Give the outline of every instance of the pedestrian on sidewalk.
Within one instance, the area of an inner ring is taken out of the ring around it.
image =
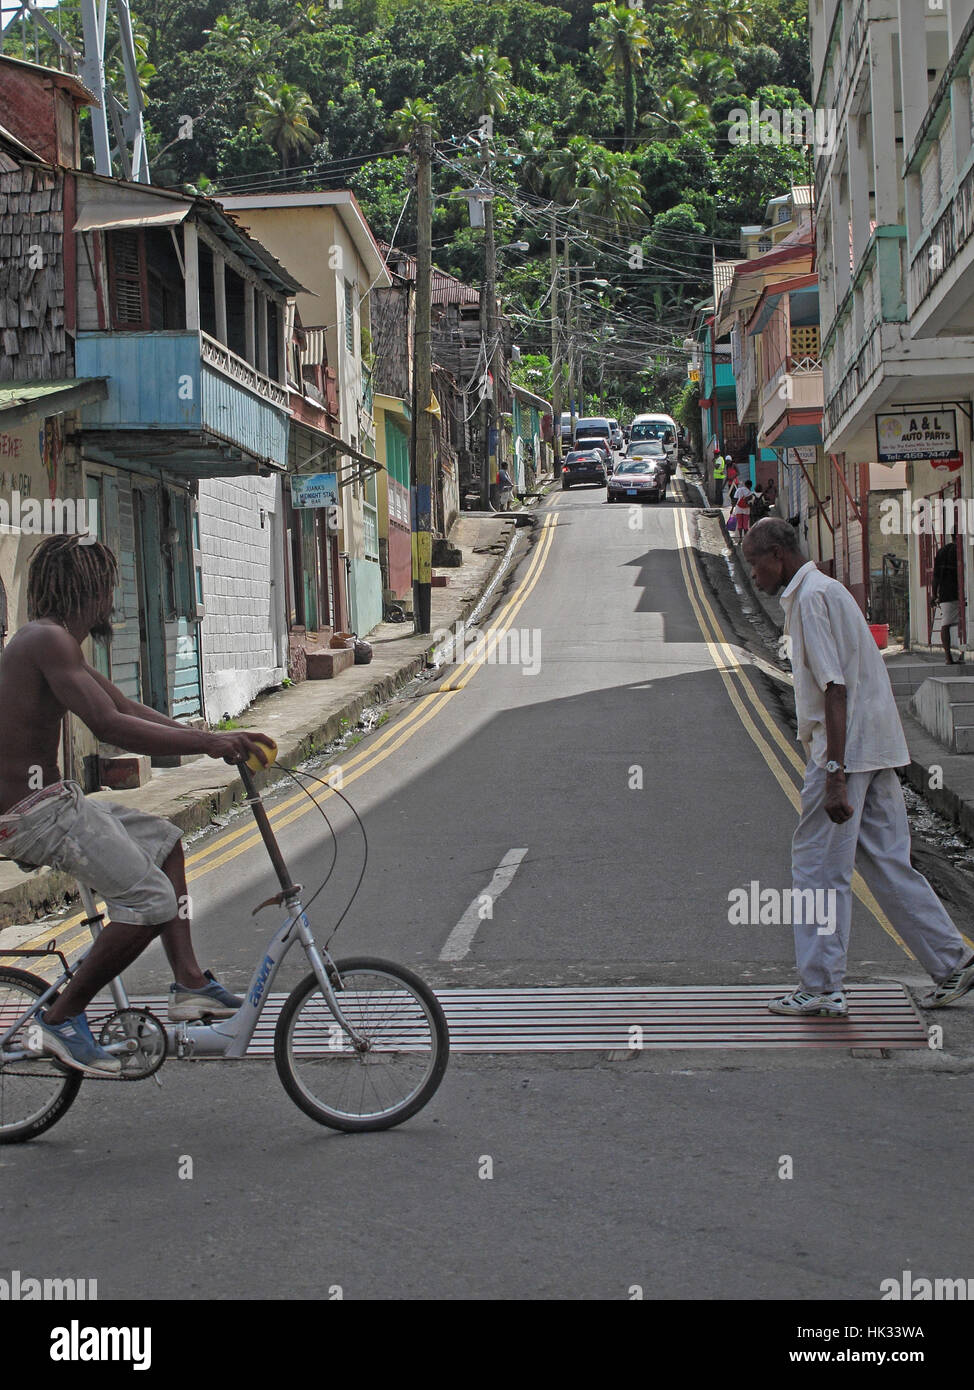
[[[511,476],[505,466],[501,465],[498,471],[497,481],[498,487],[498,510],[503,511],[509,510],[514,484]]]
[[[726,475],[726,462],[723,454],[719,453],[714,457],[713,473],[714,503],[718,508],[722,508]]]
[[[780,1015],[843,1017],[848,1011],[843,988],[851,926],[853,873],[856,866],[907,946],[934,980],[935,989],[920,1002],[927,1008],[937,1008],[958,999],[974,986],[974,958],[928,882],[910,864],[910,831],[901,785],[894,769],[909,762],[909,754],[884,661],[861,612],[849,591],[802,556],[795,530],[783,519],[767,517],[756,524],[742,546],[756,586],[770,594],[778,594],[786,615],[785,636],[790,640],[799,736],[808,758],[792,852],[792,888],[819,903],[819,892],[831,894],[834,907],[826,923],[794,921],[799,987],[768,1006]]]
[[[170,1019],[229,1018],[243,1003],[200,967],[194,952],[180,828],[169,822],[131,807],[89,800],[76,782],[62,780],[57,763],[64,712],[72,711],[98,739],[128,751],[152,755],[200,753],[235,764],[256,752],[262,764],[267,761],[260,743],[272,743],[265,735],[242,732],[218,734],[189,728],[130,699],[85,661],[81,644],[89,635],[111,639],[111,615],[118,572],[115,557],[106,546],[73,534],[46,537],[33,555],[28,574],[28,622],[17,631],[0,656],[0,854],[28,870],[47,865],[73,875],[105,900],[110,921],[58,996],[39,1017],[41,1048],[68,1066],[87,1073],[119,1073],[121,1060],[95,1043],[84,1012],[93,996],[159,937],[176,977],[169,994]]]
[[[726,482],[731,498],[739,479],[739,471],[732,456],[729,452],[725,454],[726,472]]]
[[[932,595],[941,629],[941,638],[947,664],[958,664],[963,661],[963,652],[955,662],[952,656],[950,634],[951,627],[957,627],[959,619],[959,593],[956,545],[952,537],[940,549],[934,558]]]
[[[737,539],[741,544],[750,527],[750,506],[754,495],[751,484],[749,479],[739,483],[732,491],[732,514],[735,518]]]

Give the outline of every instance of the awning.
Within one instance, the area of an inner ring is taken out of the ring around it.
[[[787,410],[776,424],[759,442],[764,447],[777,449],[816,445],[822,445],[822,411],[820,407],[809,409],[798,408]]]
[[[321,453],[313,457],[319,458],[326,453],[331,456],[346,457],[356,461],[363,470],[374,472],[383,471],[383,465],[375,458],[357,450],[340,438],[315,431]],[[341,485],[360,474],[360,470],[356,469],[345,479],[341,480]],[[302,463],[302,469],[307,468],[311,471],[321,471],[317,468],[310,469],[311,460],[307,460]]]
[[[87,197],[73,228],[74,232],[86,232],[172,226],[182,224],[192,207],[192,201],[162,198],[157,194],[140,194],[127,187],[122,197],[113,189],[104,196]]]
[[[95,401],[107,399],[108,393],[107,377],[93,377],[58,380],[38,383],[17,382],[0,385],[0,422],[7,429],[24,421],[41,418],[73,410]]]

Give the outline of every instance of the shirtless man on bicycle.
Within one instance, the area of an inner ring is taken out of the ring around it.
[[[71,710],[99,740],[138,754],[200,754],[237,764],[254,752],[265,766],[264,735],[242,731],[220,734],[191,729],[127,697],[85,661],[81,644],[89,635],[109,638],[117,564],[108,547],[79,536],[54,535],[43,541],[32,558],[28,578],[28,623],[17,631],[0,656],[0,855],[29,868],[48,865],[74,875],[105,899],[110,921],[59,996],[39,1018],[43,1049],[84,1072],[119,1072],[121,1061],[95,1044],[83,1012],[94,995],[160,937],[175,977],[168,1000],[171,1020],[229,1017],[242,1003],[199,966],[192,945],[181,831],[175,824],[133,809],[86,799],[78,783],[62,780],[57,761],[64,713]]]

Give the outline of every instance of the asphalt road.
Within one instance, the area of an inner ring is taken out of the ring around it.
[[[353,1138],[318,1128],[287,1100],[270,1062],[166,1064],[162,1086],[89,1083],[57,1127],[27,1147],[0,1149],[0,1265],[40,1276],[62,1273],[68,1233],[72,1274],[97,1280],[101,1298],[328,1298],[544,1298],[644,1298],[871,1299],[903,1269],[944,1277],[974,1275],[960,1210],[970,1150],[974,1005],[944,1015],[945,1048],[869,1059],[821,1051],[684,1052],[456,1055],[433,1103],[397,1131]],[[749,733],[700,627],[684,501],[638,510],[605,504],[602,489],[553,495],[500,601],[523,600],[513,618],[518,660],[445,671],[392,703],[381,727],[336,758],[368,834],[368,871],[333,945],[334,954],[376,954],[411,965],[437,986],[767,984],[769,990],[794,983],[789,927],[732,924],[727,894],[752,881],[786,890],[794,808],[780,781],[791,737],[759,675],[752,678],[765,718],[734,688],[759,738]],[[264,858],[237,821],[190,846],[196,937],[204,964],[242,991],[278,916],[250,910],[275,889]],[[864,906],[856,904],[850,978],[922,983],[917,966]],[[311,805],[279,837],[296,879],[314,888],[332,859],[327,827]],[[356,827],[339,813],[339,865],[313,912],[322,929],[334,923],[350,896],[363,861]],[[455,931],[513,849],[525,853],[474,933]],[[170,977],[155,947],[129,975],[133,993],[161,994]],[[285,989],[307,969],[292,953],[274,989]],[[778,777],[761,747],[777,749]]]

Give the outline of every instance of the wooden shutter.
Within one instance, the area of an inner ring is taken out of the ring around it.
[[[146,275],[144,233],[140,231],[115,231],[108,234],[112,325],[114,330],[148,330],[148,297]]]

